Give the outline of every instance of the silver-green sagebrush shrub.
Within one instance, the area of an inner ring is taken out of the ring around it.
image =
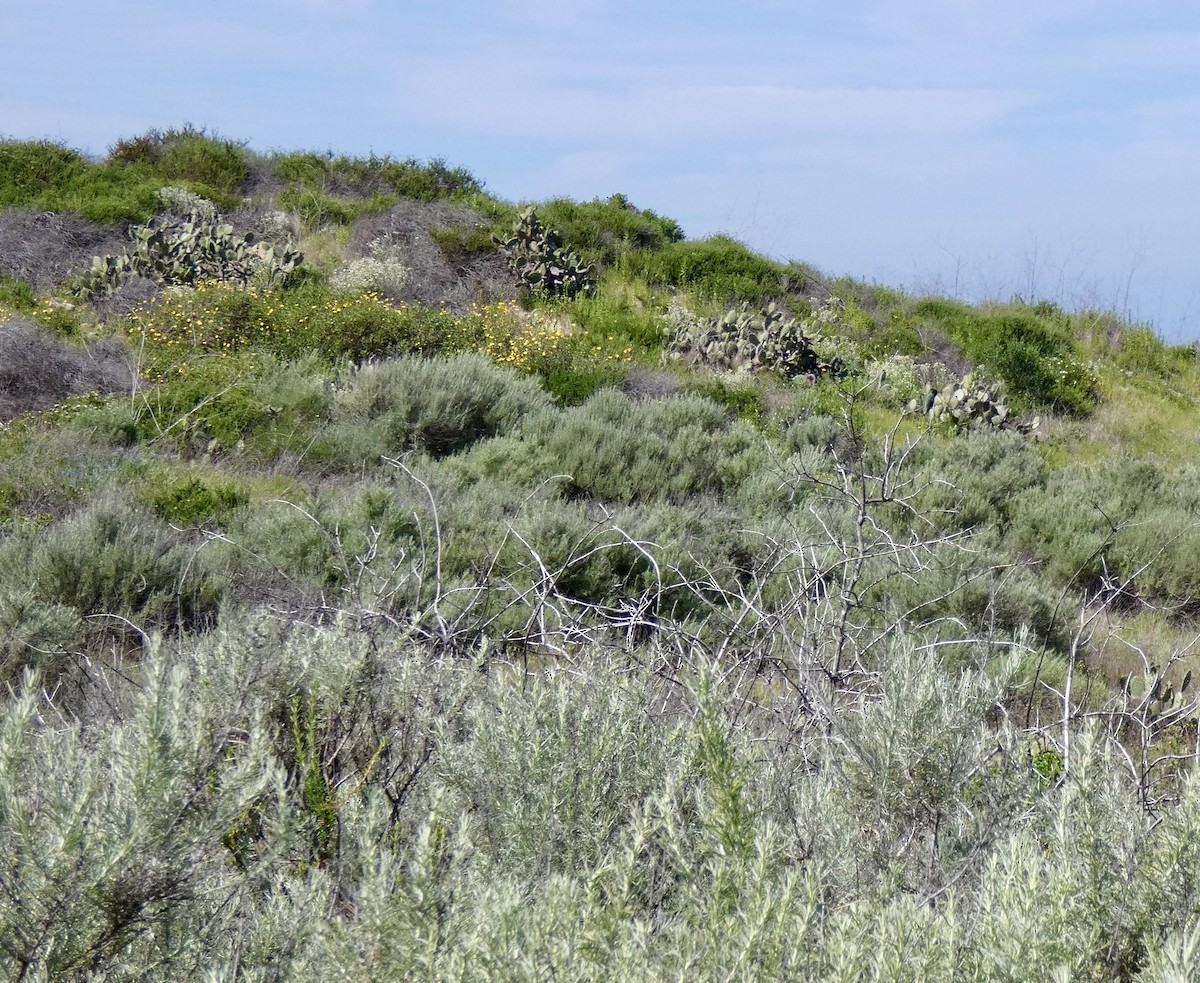
[[[445,358],[428,359],[409,357],[367,363],[349,373],[346,379],[335,383],[333,416],[347,427],[365,427],[376,435],[377,453],[396,456],[409,449],[421,449],[440,456],[462,449],[481,439],[511,432],[524,418],[547,409],[551,402],[533,378],[497,366],[484,356],[469,353]]]
[[[212,719],[195,713],[184,678],[159,663],[146,674],[139,694],[123,718],[105,727],[85,728],[58,717],[32,674],[8,700],[0,726],[0,951],[0,964],[13,979],[78,980],[97,978],[198,979],[205,966],[228,959],[248,881],[234,876],[221,840],[245,810],[278,794],[280,775],[264,751],[262,731],[251,718],[235,731],[209,729]]]
[[[649,796],[660,790],[686,746],[683,731],[648,715],[646,679],[629,679],[630,685],[581,690],[570,673],[549,672],[520,685],[496,681],[485,699],[469,704],[464,718],[442,736],[444,752],[437,768],[438,780],[457,792],[473,813],[476,842],[502,871],[525,878],[536,872],[587,870],[598,864],[621,838],[633,813]]]
[[[825,688],[799,663],[772,672],[677,644],[592,647],[555,669],[478,649],[448,660],[403,630],[367,630],[347,619],[305,626],[264,615],[236,618],[204,637],[149,643],[136,675],[98,685],[85,720],[65,720],[44,687],[30,676],[9,697],[0,728],[0,971],[24,980],[145,979],[431,979],[860,980],[1186,979],[1195,969],[1196,783],[1190,779],[1157,824],[1143,815],[1100,731],[1072,728],[1057,778],[1043,777],[1023,749],[1028,743],[1001,711],[1006,672],[950,672],[911,639],[895,639],[853,691]]]
[[[0,589],[0,685],[13,684],[28,666],[43,672],[48,679],[65,674],[71,662],[71,656],[82,633],[80,611],[65,604],[49,602],[38,596],[35,590],[28,586],[8,585]]]
[[[854,816],[865,834],[854,857],[855,879],[869,877],[884,894],[937,893],[961,875],[974,850],[993,832],[995,820],[987,801],[999,776],[989,774],[984,764],[1000,742],[986,732],[982,721],[1003,695],[1004,681],[975,670],[947,671],[933,652],[915,650],[910,640],[900,639],[890,646],[876,686],[856,713],[848,710],[834,724],[833,793],[841,815]]]
[[[613,388],[599,391],[584,404],[560,411],[530,414],[517,432],[482,442],[445,462],[450,479],[460,484],[485,478],[528,489],[547,483],[569,498],[589,496],[608,502],[682,502],[694,495],[730,493],[765,463],[761,435],[748,423],[730,420],[725,407],[701,397],[680,396],[651,403],[635,403]]]
[[[142,627],[194,625],[215,614],[223,587],[205,560],[184,537],[150,515],[113,501],[100,501],[40,535],[30,529],[18,543],[37,596],[47,603],[73,608],[83,616],[104,619],[132,618]]]
[[[1146,822],[1121,779],[1112,746],[1105,746],[1094,727],[1075,734],[1064,780],[1039,802],[1030,822],[1023,823],[993,851],[976,893],[969,963],[975,978],[1027,980],[1031,964],[1073,979],[1130,979],[1144,958],[1143,912],[1137,901],[1140,873],[1135,860],[1144,843]],[[1155,916],[1173,927],[1181,922],[1177,914],[1162,912]]]

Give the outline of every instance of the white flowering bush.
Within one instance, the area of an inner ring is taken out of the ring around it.
[[[215,222],[217,215],[216,205],[211,201],[183,188],[172,186],[167,186],[157,190],[156,195],[165,210],[173,215],[184,217],[190,215],[195,215],[208,222]]]
[[[666,323],[665,333],[669,336],[677,336],[698,330],[700,328],[702,319],[688,308],[676,299],[672,299],[669,304],[664,316]]]
[[[373,291],[388,293],[399,291],[407,284],[411,276],[411,269],[402,262],[399,248],[385,236],[373,241],[369,247],[371,255],[359,258],[334,272],[330,279],[331,286],[339,292],[354,293]]]
[[[939,391],[957,381],[943,363],[918,363],[911,356],[900,354],[891,354],[881,359],[871,359],[866,362],[863,370],[868,384],[877,395],[889,404],[903,405],[920,396],[930,387]]]

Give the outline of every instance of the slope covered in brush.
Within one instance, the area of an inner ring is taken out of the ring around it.
[[[218,965],[232,978],[415,978],[981,979],[1160,978],[1190,964],[1197,923],[1195,662],[1200,384],[1194,352],[1104,312],[1068,312],[1048,303],[969,304],[825,276],[806,263],[773,261],[724,236],[690,240],[676,222],[626,200],[502,202],[468,171],[439,162],[256,151],[189,127],[121,140],[102,161],[50,143],[0,142],[0,675],[9,688],[0,736],[0,965],[24,978],[194,979]]]

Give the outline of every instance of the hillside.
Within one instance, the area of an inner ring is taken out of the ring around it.
[[[1184,980],[1200,971],[1196,647],[1200,632],[1200,367],[1196,352],[1103,311],[1069,312],[1034,298],[984,306],[903,292],[769,259],[724,236],[690,240],[676,222],[624,198],[507,203],[446,162],[271,153],[185,127],[123,139],[100,161],[52,143],[0,142],[0,675],[8,690],[0,737],[0,966],[16,979],[677,979]]]

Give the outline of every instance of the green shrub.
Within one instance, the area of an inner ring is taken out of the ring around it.
[[[83,337],[83,318],[80,309],[54,302],[38,306],[33,313],[34,319],[51,334],[70,341],[81,341]]]
[[[247,377],[247,384],[254,399],[268,408],[268,416],[242,435],[241,452],[249,458],[265,464],[287,459],[293,467],[301,467],[308,449],[320,436],[330,417],[335,372],[314,353],[306,357],[288,360],[257,356],[254,372]]]
[[[390,197],[376,196],[364,202],[353,202],[342,199],[314,187],[302,186],[292,186],[284,189],[275,197],[279,207],[298,216],[304,227],[310,229],[319,229],[327,225],[348,226],[365,213],[384,210],[395,200]]]
[[[258,364],[252,353],[266,353],[274,358],[293,359],[315,353],[328,363],[410,353],[427,356],[467,351],[481,351],[497,362],[537,375],[546,389],[563,404],[581,402],[603,386],[619,385],[629,367],[630,351],[619,338],[599,342],[582,334],[567,335],[558,327],[540,327],[526,318],[515,317],[507,305],[477,306],[461,317],[445,310],[414,305],[390,306],[371,294],[349,297],[327,288],[310,285],[282,292],[246,291],[204,283],[196,289],[168,294],[155,306],[136,312],[128,324],[135,345],[146,353],[146,363],[154,377],[188,389],[200,416],[211,414],[208,404],[225,397],[225,388],[240,369],[226,371],[227,381],[203,393],[186,378],[198,372],[205,377],[225,371],[210,363],[228,359],[239,364]]]
[[[1129,372],[1144,372],[1160,379],[1167,379],[1178,376],[1183,370],[1195,363],[1196,351],[1194,347],[1181,345],[1167,345],[1148,327],[1123,327],[1120,334],[1119,347],[1115,359],[1118,366]]]
[[[731,412],[748,421],[758,423],[763,419],[764,400],[762,391],[752,381],[744,382],[727,381],[719,377],[698,380],[690,387],[699,395],[725,406]]]
[[[1117,603],[1131,601],[1134,595],[1151,604],[1160,605],[1181,613],[1200,611],[1200,572],[1196,568],[1194,560],[1200,547],[1200,529],[1195,512],[1180,507],[1179,502],[1169,500],[1149,502],[1138,514],[1136,521],[1130,523],[1118,533],[1111,548],[1106,554],[1107,569],[1114,576],[1136,577],[1124,596],[1116,599]]]
[[[134,620],[139,626],[165,628],[199,623],[214,617],[223,586],[209,570],[204,556],[159,521],[121,503],[98,501],[79,513],[40,532],[25,531],[13,548],[20,557],[40,601],[75,609],[82,617],[114,615]]]
[[[204,129],[185,124],[182,128],[153,129],[133,138],[118,140],[109,150],[108,163],[133,168],[142,165],[168,181],[185,181],[220,193],[229,194],[237,190],[249,175],[246,151],[242,144],[207,134]]]
[[[209,523],[221,525],[229,513],[249,502],[249,495],[240,483],[227,479],[181,474],[161,482],[154,481],[144,490],[143,497],[155,513],[172,525],[193,526]]]
[[[627,368],[617,360],[596,360],[587,353],[576,353],[575,356],[563,361],[537,367],[536,372],[543,387],[558,404],[565,406],[579,405],[603,390],[620,386],[626,374]]]
[[[88,167],[86,160],[77,152],[59,144],[46,141],[2,141],[0,145],[0,205],[25,205],[39,203],[48,197],[63,191],[73,179]]]
[[[307,497],[290,496],[271,500],[236,514],[228,534],[235,547],[225,549],[225,563],[240,576],[242,571],[275,575],[277,581],[284,581],[286,590],[273,581],[270,589],[285,598],[306,601],[318,596],[321,590],[336,586],[343,576],[337,569],[335,543],[330,522],[328,529],[320,523],[325,514],[322,504]]]
[[[267,424],[274,414],[272,407],[257,397],[251,383],[257,367],[248,358],[220,357],[200,357],[183,364],[156,384],[139,392],[136,404],[137,433],[140,440],[153,443],[161,441],[180,448],[232,448],[256,429]]]
[[[401,160],[375,159],[383,177],[400,197],[419,200],[434,200],[446,198],[470,197],[483,193],[484,185],[465,168],[449,166],[441,157],[422,163],[411,157]]]
[[[910,319],[904,317],[897,311],[893,311],[890,322],[881,327],[875,327],[861,343],[863,355],[883,360],[890,356],[903,356],[918,357],[926,354],[926,347],[916,327]]]
[[[567,478],[563,492],[569,496],[589,496],[612,502],[680,502],[693,495],[732,494],[755,468],[763,465],[761,442],[756,430],[744,423],[729,424],[727,409],[711,401],[691,396],[675,397],[657,402],[634,404],[616,390],[602,390],[583,404],[555,413],[540,414],[527,420],[518,438],[484,442],[450,463],[466,478],[505,479],[529,487],[557,475]]]
[[[754,253],[742,244],[726,236],[720,235],[706,239],[673,242],[656,251],[634,251],[625,255],[621,268],[627,275],[639,277],[653,284],[682,288],[717,302],[739,301],[752,304],[763,304],[802,289],[807,283],[807,276],[802,270],[774,262]]]
[[[157,190],[167,181],[143,169],[111,164],[100,164],[81,172],[61,193],[43,195],[36,203],[37,207],[58,211],[78,213],[93,221],[109,224],[121,224],[148,220],[158,208]],[[203,189],[209,197],[220,197],[215,190]]]
[[[552,199],[538,206],[546,222],[561,231],[563,237],[590,260],[612,265],[630,249],[653,250],[684,240],[683,231],[675,221],[632,206],[624,195],[616,194],[606,200],[596,199],[589,202],[579,202],[564,198]]]
[[[32,313],[37,305],[37,298],[36,294],[30,285],[21,279],[0,273],[0,308],[6,308],[19,313]]]
[[[260,351],[285,359],[303,357],[314,351],[330,362],[409,352],[428,354],[467,349],[482,341],[482,326],[446,311],[414,305],[390,306],[371,294],[349,297],[329,288],[310,284],[286,291],[239,290],[218,284],[200,284],[196,289],[171,293],[155,306],[135,312],[128,327],[138,345],[145,345],[158,371],[172,370],[194,355]]]
[[[662,345],[662,318],[658,312],[636,298],[605,290],[603,285],[595,294],[576,298],[569,309],[572,318],[588,337],[611,344],[622,342],[634,348],[656,354]]]
[[[460,266],[481,254],[488,254],[495,251],[495,235],[501,231],[486,224],[472,225],[461,223],[456,223],[444,226],[432,226],[429,230],[429,234],[447,261]]]
[[[156,162],[156,171],[169,180],[184,181],[226,193],[233,193],[243,184],[249,173],[244,148],[235,142],[207,136],[203,132],[185,129],[164,137],[161,155]]]
[[[925,625],[926,634],[940,636],[945,643],[939,654],[946,666],[957,667],[978,657],[974,646],[950,644],[963,637],[999,640],[1029,638],[1060,651],[1068,645],[1071,625],[1066,624],[1062,611],[1063,597],[1062,586],[1040,575],[1036,567],[1017,564],[985,545],[992,538],[984,531],[962,544],[931,550],[921,569],[904,578],[886,578],[881,574],[879,589],[869,594],[870,603],[877,606],[883,620]]]
[[[110,447],[128,447],[136,443],[139,437],[137,408],[128,396],[103,400],[94,405],[84,405],[77,408],[65,425],[71,430],[87,434],[97,443]]]
[[[398,160],[387,157],[358,158],[323,156],[312,153],[292,153],[275,156],[274,161],[275,176],[293,186],[328,192],[329,196],[345,196],[362,199],[385,194],[425,201],[456,197],[469,197],[483,192],[483,185],[465,169],[448,166],[444,160],[436,159],[422,163],[413,158]]]
[[[153,131],[141,138],[119,143],[104,163],[92,163],[77,152],[53,143],[8,141],[0,144],[0,204],[26,205],[49,211],[76,212],[100,222],[145,221],[157,208],[156,191],[164,185],[187,181],[200,193],[232,205],[234,192],[248,174],[243,151],[237,144],[205,136],[202,131],[186,128],[182,130]]]
[[[0,430],[0,485],[3,489],[4,509],[9,519],[22,515],[42,524],[67,514],[102,488],[121,475],[123,464],[108,448],[99,446],[86,435],[71,427],[61,427],[45,415],[20,418]]]
[[[549,407],[549,400],[534,380],[498,366],[482,355],[466,354],[446,358],[428,359],[410,357],[362,365],[340,382],[334,401],[333,427],[321,440],[333,454],[342,440],[354,441],[353,431],[368,431],[375,450],[363,460],[344,460],[350,468],[377,463],[381,454],[396,457],[413,448],[439,456],[454,453],[482,439],[511,432],[526,417]]]
[[[1044,405],[1069,414],[1087,414],[1099,398],[1099,382],[1095,372],[1085,361],[1060,319],[1040,316],[1027,307],[1006,307],[982,312],[955,302],[924,299],[916,305],[915,314],[934,320],[975,364],[998,376],[1014,397],[1035,405]]]

